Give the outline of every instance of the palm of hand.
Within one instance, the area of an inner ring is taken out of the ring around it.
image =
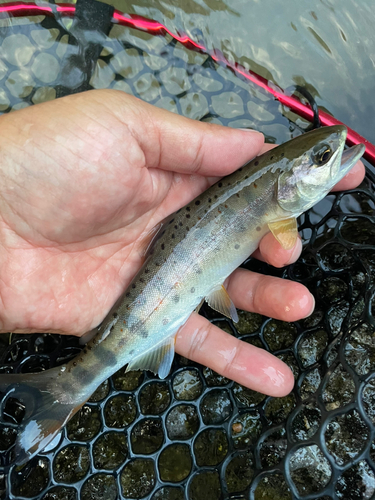
[[[145,236],[156,223],[210,185],[207,178],[182,174],[160,169],[158,164],[147,161],[150,154],[159,159],[158,151],[161,147],[157,133],[152,134],[152,125],[144,126],[141,121],[151,117],[128,110],[125,123],[111,113],[103,113],[103,104],[98,101],[92,102],[88,113],[83,111],[84,100],[79,100],[64,116],[64,107],[57,111],[60,116],[50,115],[49,123],[41,123],[32,116],[33,126],[28,123],[29,116],[23,117],[21,127],[25,137],[18,137],[18,142],[23,141],[23,155],[9,158],[13,168],[5,172],[3,196],[0,202],[2,240],[3,280],[2,299],[9,323],[3,329],[23,331],[41,331],[71,333],[82,333],[97,325],[124,289],[141,263],[140,247]],[[131,130],[147,134],[148,141],[146,149]],[[6,259],[11,249],[13,259]]]

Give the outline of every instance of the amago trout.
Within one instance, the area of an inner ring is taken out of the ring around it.
[[[161,224],[144,264],[120,298],[97,329],[97,333],[78,356],[66,364],[40,373],[0,375],[0,389],[23,402],[26,407],[25,416],[20,426],[15,448],[16,463],[21,464],[45,448],[71,416],[82,406],[101,383],[127,363],[129,369],[150,369],[162,378],[168,375],[174,354],[174,335],[204,299],[216,310],[237,320],[236,310],[223,286],[225,280],[257,247],[262,237],[270,230],[285,248],[292,248],[297,238],[296,217],[322,199],[330,190],[351,168],[364,152],[364,145],[358,145],[343,152],[347,130],[341,125],[316,130],[296,138],[255,158],[237,171],[221,180]]]

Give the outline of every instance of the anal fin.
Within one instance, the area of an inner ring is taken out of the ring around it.
[[[136,370],[148,370],[156,374],[162,379],[166,378],[169,374],[174,357],[174,353],[175,337],[171,337],[151,350],[129,362],[126,372]]]
[[[206,301],[211,308],[233,320],[236,324],[239,320],[236,308],[233,303],[228,293],[223,285],[216,288],[206,297]]]
[[[284,249],[288,250],[294,247],[298,237],[298,231],[296,218],[292,217],[274,222],[268,223],[268,226],[274,236]]]

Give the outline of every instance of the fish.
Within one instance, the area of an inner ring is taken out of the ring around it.
[[[175,334],[204,300],[215,310],[238,322],[237,311],[223,284],[228,276],[256,250],[261,240],[270,230],[284,248],[292,248],[298,236],[297,217],[321,200],[352,167],[363,154],[364,146],[360,144],[344,151],[347,130],[344,126],[338,125],[318,129],[299,136],[253,159],[233,173],[223,178],[189,203],[172,214],[156,227],[142,266],[124,292],[95,331],[95,335],[77,356],[63,365],[37,373],[0,375],[0,389],[7,397],[18,398],[25,406],[25,415],[19,427],[13,455],[15,464],[21,465],[45,449],[71,417],[78,411],[100,384],[126,364],[128,370],[150,370],[164,379],[168,374],[174,357]]]

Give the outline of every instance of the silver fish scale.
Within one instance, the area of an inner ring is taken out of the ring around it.
[[[254,163],[260,163],[256,159],[241,170],[223,179],[191,203],[177,212],[160,230],[162,236],[153,243],[151,251],[140,271],[128,287],[123,303],[118,309],[118,320],[106,341],[105,349],[114,349],[119,358],[119,368],[127,362],[151,349],[175,333],[204,298],[208,296],[212,289],[222,284],[229,274],[241,264],[257,247],[260,240],[268,230],[267,221],[277,217],[285,217],[289,215],[278,206],[276,198],[274,165],[266,166],[263,158],[261,167],[256,168]],[[230,198],[227,193],[228,185],[231,192]]]

